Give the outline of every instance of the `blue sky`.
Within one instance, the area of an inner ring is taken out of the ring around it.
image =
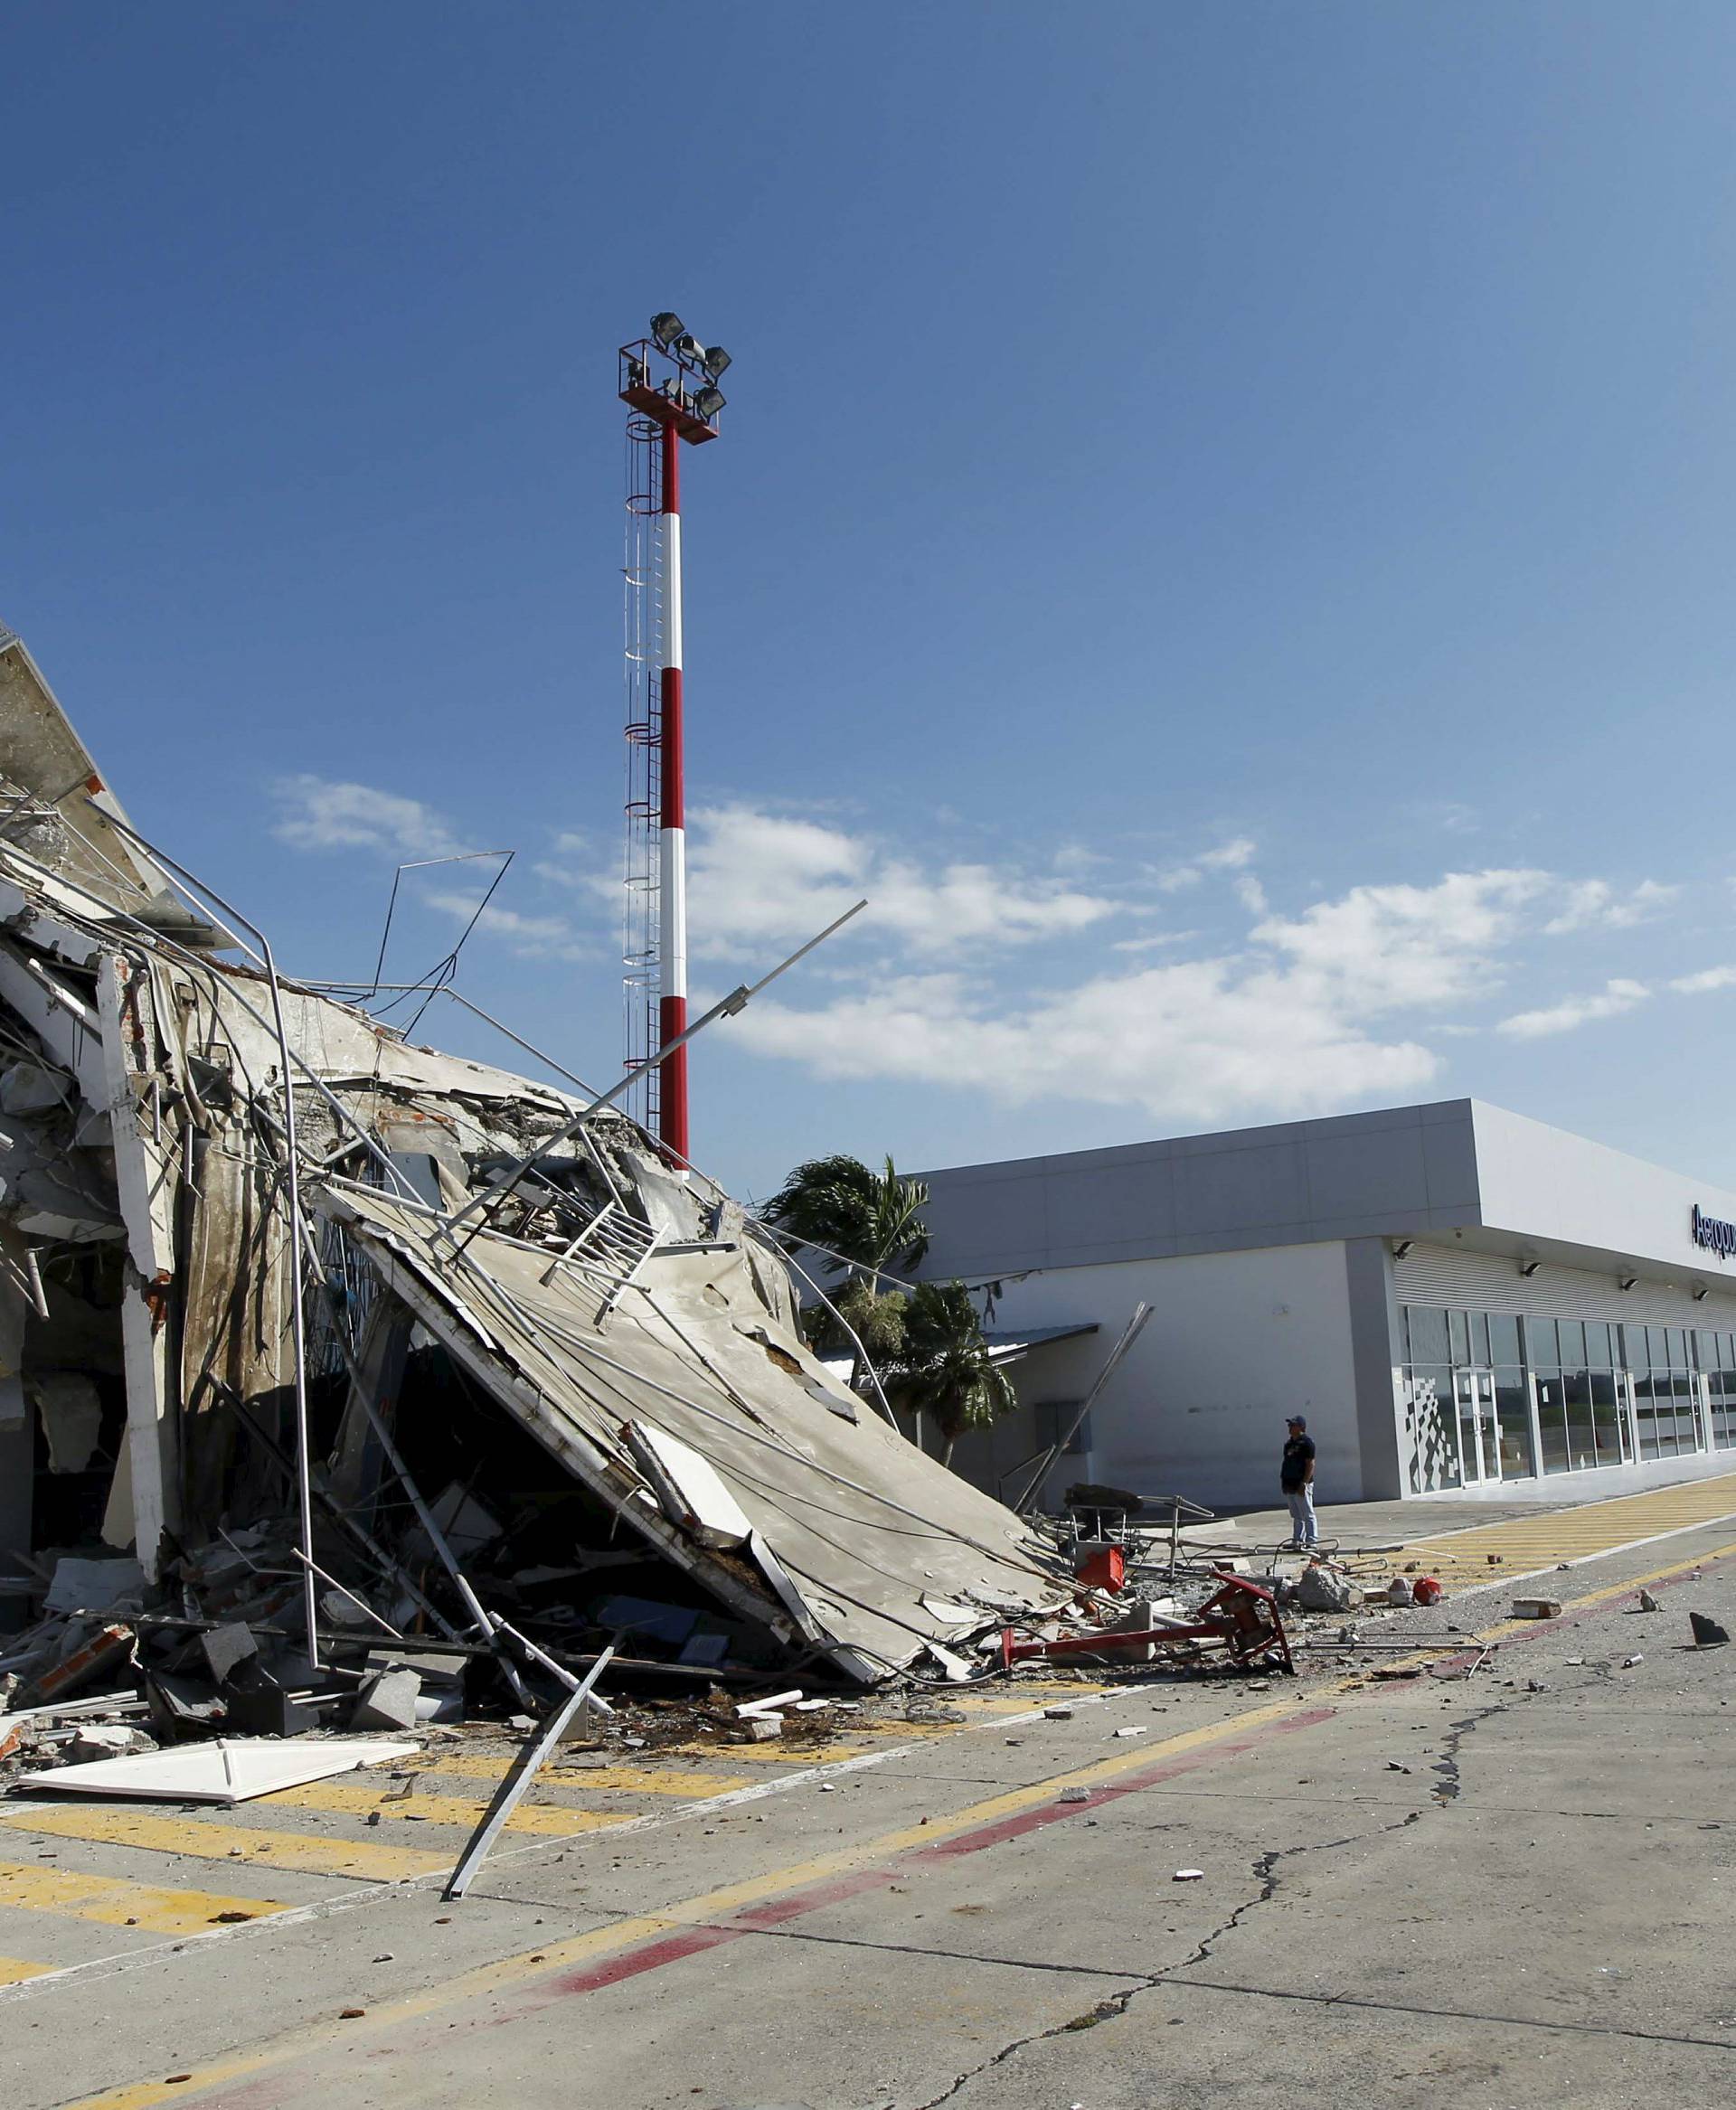
[[[1469,1092],[1735,1184],[1725,1050],[1736,1017],[1731,358],[1736,17],[1725,5],[1239,5],[648,7],[400,5],[10,8],[6,346],[0,599],[142,826],[244,905],[302,972],[367,974],[396,861],[459,848],[519,851],[460,984],[588,1077],[612,1082],[618,1057],[621,438],[613,349],[665,304],[734,353],[723,440],[686,464],[687,645],[696,990],[714,994],[770,963],[861,891],[874,904],[851,932],[694,1050],[695,1155],[742,1191],[765,1192],[794,1159],[833,1147],[947,1163]],[[420,971],[451,944],[476,865],[413,881],[392,966]],[[437,1011],[425,1029],[479,1055],[507,1051]]]

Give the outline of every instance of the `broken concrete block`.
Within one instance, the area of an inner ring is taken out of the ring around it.
[[[748,1741],[756,1742],[769,1740],[781,1737],[784,1727],[782,1718],[773,1715],[757,1715],[742,1719],[739,1725],[739,1731]]]
[[[71,1079],[33,1061],[13,1062],[0,1076],[0,1112],[15,1116],[49,1111],[75,1103],[76,1092]]]
[[[149,1752],[157,1749],[156,1740],[140,1729],[126,1724],[89,1723],[81,1726],[62,1754],[65,1762],[74,1764],[99,1761],[138,1752]]]
[[[1304,1569],[1297,1580],[1297,1601],[1305,1610],[1321,1612],[1346,1612],[1354,1609],[1361,1594],[1358,1586],[1335,1569],[1320,1566],[1311,1566]]]
[[[366,1611],[353,1598],[335,1589],[324,1592],[319,1600],[319,1616],[326,1626],[347,1628],[370,1628],[378,1631]]]
[[[1081,1804],[1090,1802],[1090,1791],[1082,1786],[1067,1788],[1062,1791],[1058,1799],[1061,1804]]]
[[[349,1721],[351,1729],[403,1729],[415,1727],[417,1719],[417,1704],[420,1692],[420,1679],[413,1670],[398,1670],[381,1672],[363,1684],[357,1696]]]
[[[225,1727],[240,1734],[260,1737],[294,1738],[320,1727],[320,1716],[314,1708],[293,1699],[288,1691],[262,1674],[259,1679],[230,1686],[225,1692]]]
[[[1694,1643],[1697,1646],[1705,1647],[1722,1645],[1729,1642],[1728,1632],[1722,1625],[1697,1612],[1691,1612],[1689,1616]]]
[[[1562,1606],[1561,1601],[1544,1597],[1514,1599],[1511,1608],[1511,1615],[1516,1618],[1541,1620],[1561,1616]]]
[[[258,1644],[250,1628],[243,1624],[232,1623],[212,1629],[200,1636],[200,1649],[211,1678],[220,1685],[227,1683],[241,1665],[257,1660]]]
[[[212,1691],[194,1681],[159,1672],[146,1676],[146,1693],[151,1723],[158,1737],[169,1740],[212,1733],[223,1713],[222,1703]]]
[[[61,1614],[80,1611],[101,1613],[124,1603],[136,1607],[142,1603],[145,1583],[142,1568],[134,1558],[87,1559],[67,1556],[57,1560],[43,1606],[48,1613]]]
[[[93,1638],[74,1649],[37,1676],[29,1691],[33,1704],[42,1704],[63,1698],[101,1676],[117,1674],[130,1656],[135,1639],[133,1629],[122,1624],[103,1626]]]

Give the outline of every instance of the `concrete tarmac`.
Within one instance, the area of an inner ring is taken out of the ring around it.
[[[11,2110],[139,2110],[168,2101],[230,2110],[488,2105],[720,2110],[1121,2110],[1356,2101],[1380,2110],[1568,2104],[1588,2110],[1736,2105],[1736,1817],[1728,1811],[1736,1650],[1689,1646],[1690,1607],[1736,1627],[1736,1549],[1728,1522],[1563,1572],[1561,1621],[1510,1624],[1496,1592],[1463,1612],[1499,1644],[1474,1672],[1471,1653],[1411,1678],[1324,1669],[1294,1680],[1138,1683],[1056,1720],[1001,1721],[808,1773],[753,1801],[687,1813],[646,1831],[533,1842],[492,1862],[467,1899],[448,1906],[427,1884],[358,1889],[354,1898],[4,1990],[0,2027]],[[1632,1609],[1647,1577],[1664,1609]]]

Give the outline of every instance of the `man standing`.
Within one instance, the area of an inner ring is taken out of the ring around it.
[[[1293,1521],[1293,1542],[1299,1550],[1310,1550],[1317,1544],[1318,1533],[1312,1491],[1315,1473],[1316,1446],[1307,1433],[1306,1418],[1299,1416],[1289,1418],[1280,1466],[1280,1484],[1288,1504]]]

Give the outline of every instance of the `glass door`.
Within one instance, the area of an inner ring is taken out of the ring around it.
[[[1501,1479],[1500,1427],[1496,1408],[1493,1371],[1486,1370],[1460,1369],[1454,1375],[1463,1484],[1467,1485]]]

